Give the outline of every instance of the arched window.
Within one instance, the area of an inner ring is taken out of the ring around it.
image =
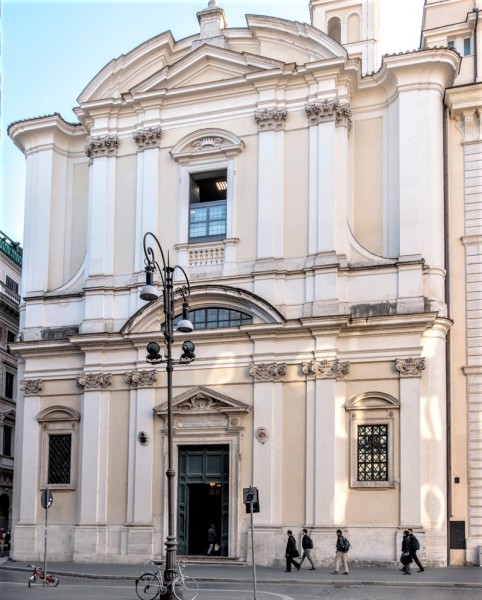
[[[252,324],[253,320],[252,316],[237,310],[220,307],[197,308],[189,312],[189,317],[194,326],[195,330],[224,328],[227,327],[236,327],[242,325]],[[180,314],[175,320],[174,327],[181,318]]]
[[[341,43],[341,23],[339,17],[332,17],[328,22],[328,26],[327,28],[329,36],[339,43]]]

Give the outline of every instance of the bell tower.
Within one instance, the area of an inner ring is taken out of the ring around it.
[[[346,48],[351,57],[358,57],[362,60],[363,74],[378,70],[379,66],[378,46],[379,28],[379,4],[377,0],[310,0],[310,6],[311,24],[337,41]]]

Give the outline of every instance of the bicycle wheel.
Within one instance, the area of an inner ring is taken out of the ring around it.
[[[179,600],[194,600],[197,598],[199,591],[199,587],[197,581],[193,577],[187,576],[177,577],[174,581],[172,585],[175,597]]]
[[[136,593],[140,600],[153,600],[160,592],[160,583],[156,575],[152,573],[143,573],[136,581]]]
[[[29,588],[35,585],[37,581],[37,579],[35,575],[33,575],[29,578],[28,582],[28,586]]]
[[[58,577],[54,575],[51,575],[47,577],[47,583],[49,587],[56,587],[58,586],[60,581]]]

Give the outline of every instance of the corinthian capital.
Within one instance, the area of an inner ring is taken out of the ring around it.
[[[109,373],[88,373],[77,377],[77,386],[84,389],[84,391],[98,389],[104,389],[111,385],[112,375]]]
[[[254,115],[255,120],[258,125],[259,131],[280,130],[284,128],[287,117],[287,109],[264,109],[261,111],[256,111]]]
[[[339,99],[328,100],[326,99],[321,102],[313,103],[305,106],[305,110],[309,120],[309,125],[317,125],[324,122],[335,121],[335,126],[346,126],[350,131],[352,124],[352,114],[350,105],[346,102],[341,103]]]
[[[102,136],[104,137],[91,138],[84,149],[86,154],[90,158],[89,164],[92,164],[93,159],[102,156],[109,156],[116,155],[119,144],[119,138],[115,136]]]
[[[254,364],[251,364],[249,370],[250,375],[254,377],[255,380],[260,381],[279,381],[286,373],[286,364],[271,363],[267,364],[263,363],[258,365]]]
[[[396,368],[400,373],[401,377],[420,377],[423,371],[426,367],[425,358],[410,358],[406,359],[396,359]]]
[[[162,133],[160,126],[155,128],[150,128],[137,131],[133,133],[133,138],[137,145],[139,150],[149,149],[150,148],[159,147]]]
[[[43,382],[40,378],[36,380],[24,380],[20,382],[19,386],[20,390],[24,392],[25,395],[38,395],[42,389]]]
[[[138,370],[138,371],[125,372],[125,382],[132,386],[152,386],[156,382],[157,376],[155,370]]]
[[[348,374],[350,370],[350,366],[349,362],[341,362],[338,360],[323,360],[319,361],[313,360],[309,362],[302,363],[302,372],[309,378],[320,379],[324,378],[326,379],[335,378],[339,379]]]

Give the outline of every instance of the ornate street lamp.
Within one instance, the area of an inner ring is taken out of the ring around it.
[[[183,268],[178,265],[171,267],[169,263],[169,253],[166,261],[162,248],[156,236],[150,232],[146,232],[143,241],[145,260],[146,285],[141,289],[140,298],[147,301],[157,300],[159,296],[153,281],[153,275],[157,268],[160,275],[162,283],[163,309],[165,318],[163,332],[166,349],[165,353],[161,353],[161,346],[156,342],[148,342],[147,347],[147,353],[146,361],[152,364],[166,363],[167,377],[167,393],[168,465],[167,472],[168,530],[165,543],[166,549],[166,561],[164,575],[165,582],[168,586],[167,599],[175,598],[171,585],[177,569],[176,559],[177,545],[175,530],[174,484],[175,472],[173,466],[173,434],[172,411],[172,372],[175,364],[187,364],[195,360],[194,345],[191,341],[185,341],[182,346],[182,355],[176,362],[172,357],[172,347],[174,335],[175,298],[178,294],[182,296],[182,317],[175,330],[184,333],[189,333],[193,331],[193,326],[189,319],[190,284],[186,273]],[[174,290],[173,276],[176,269],[180,269],[186,282]],[[162,260],[162,266],[157,262],[154,249],[146,244],[148,236],[152,238],[157,246]]]

